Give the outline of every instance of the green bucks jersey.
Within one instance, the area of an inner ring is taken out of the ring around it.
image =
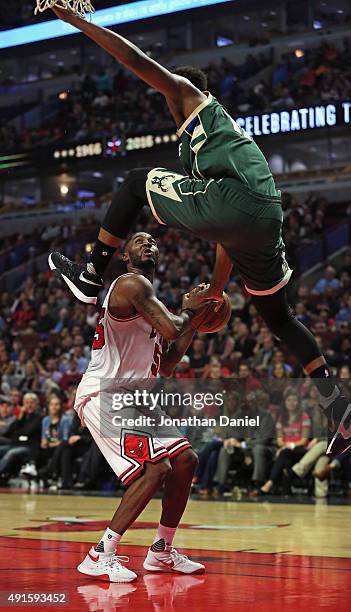
[[[198,179],[211,179],[234,178],[238,180],[251,191],[269,197],[275,197],[279,196],[271,173],[264,155],[252,139],[233,119],[210,93],[206,100],[197,107],[178,130],[177,134],[180,139],[180,159],[185,170],[188,175]]]
[[[277,190],[265,157],[250,136],[232,119],[215,98],[210,95],[197,107],[178,130],[180,141],[180,158],[187,175],[179,174],[165,168],[156,167],[149,171],[146,183],[146,193],[151,210],[159,223],[191,233],[201,238],[222,244],[233,262],[235,273],[240,275],[248,292],[254,295],[271,295],[287,284],[292,272],[285,259],[285,250],[282,234],[283,215],[280,194]]]

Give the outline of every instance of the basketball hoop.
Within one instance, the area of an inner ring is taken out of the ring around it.
[[[36,7],[33,13],[36,15],[40,12],[42,12],[55,6],[69,10],[80,17],[85,18],[87,13],[92,13],[96,11],[89,0],[36,0]]]

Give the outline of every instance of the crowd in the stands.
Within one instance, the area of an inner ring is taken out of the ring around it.
[[[297,258],[300,249],[322,236],[325,230],[351,215],[351,207],[347,211],[344,205],[335,205],[329,202],[327,198],[311,193],[302,199],[288,193],[283,193],[282,199],[285,221],[283,229],[287,256],[295,270],[298,266]],[[47,252],[50,245],[54,241],[60,243],[68,240],[72,243],[79,242],[83,235],[85,242],[94,242],[96,231],[96,220],[92,217],[86,217],[75,223],[62,222],[58,224],[49,224],[44,230],[36,229],[28,236],[16,234],[0,240],[0,277],[4,273]],[[107,194],[89,203],[89,206],[104,210],[108,207],[111,200],[111,194]],[[0,206],[0,212],[14,211],[13,205]],[[84,202],[71,202],[72,210],[76,206],[86,206]],[[16,206],[17,211],[29,209],[24,204],[23,207]],[[197,247],[197,242],[191,241],[194,246],[194,253]]]
[[[327,496],[329,480],[339,494],[346,489],[351,478],[348,460],[330,462],[325,456],[325,424],[321,418],[316,393],[309,380],[304,378],[294,356],[272,336],[235,275],[226,289],[234,310],[228,327],[216,335],[198,334],[176,370],[177,379],[195,378],[230,384],[224,410],[229,416],[260,415],[259,429],[231,427],[197,428],[185,431],[201,457],[194,487],[198,494],[219,496],[232,490],[257,495],[306,489],[318,496]],[[66,488],[97,488],[114,486],[115,479],[87,431],[74,416],[73,405],[77,386],[88,364],[98,313],[95,308],[76,301],[51,271],[38,272],[34,270],[14,292],[3,291],[0,298],[0,477],[3,485],[18,475],[44,485]],[[311,287],[300,283],[291,293],[297,317],[312,329],[335,375],[344,381],[346,394],[351,390],[351,253],[347,252],[337,270],[328,264]],[[160,261],[155,280],[158,296],[173,312],[179,308],[182,294],[199,283],[208,281],[214,257],[213,247],[174,231],[164,230],[149,220],[148,230],[159,239]],[[51,234],[44,243],[47,251],[63,243],[68,256],[84,251],[84,244],[92,239],[93,226],[82,227],[79,232],[81,251],[68,231]],[[117,255],[110,268],[109,280],[123,271],[123,260]],[[290,199],[290,208],[300,215],[294,199]],[[292,212],[286,207],[288,221]]]
[[[144,84],[141,80],[114,63],[98,67],[75,66],[72,87],[67,91],[58,91],[51,102],[42,106],[42,117],[39,126],[19,130],[9,121],[3,121],[0,125],[0,143],[3,151],[9,151],[16,147],[26,148],[108,138],[123,141],[126,134],[134,134],[175,128],[162,96]],[[345,38],[339,46],[324,42],[318,48],[297,50],[286,54],[273,70],[268,71],[259,82],[249,86],[246,80],[271,65],[273,51],[257,54],[249,53],[242,64],[238,65],[224,57],[218,62],[211,62],[204,69],[208,76],[208,88],[225,106],[233,116],[305,106],[349,98],[351,94],[351,38]]]

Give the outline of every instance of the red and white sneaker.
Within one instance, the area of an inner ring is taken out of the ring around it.
[[[180,554],[174,547],[166,545],[163,539],[156,543],[159,545],[161,541],[162,541],[165,549],[156,551],[151,548],[149,549],[145,560],[143,564],[144,569],[154,572],[165,572],[187,574],[201,574],[205,572],[205,568],[202,564],[192,561],[186,555]]]
[[[102,580],[110,582],[119,583],[131,582],[138,578],[136,574],[122,565],[121,561],[129,562],[129,558],[127,557],[118,556],[113,553],[99,553],[92,547],[82,562],[77,566],[77,570],[84,575],[89,576],[98,580]]]

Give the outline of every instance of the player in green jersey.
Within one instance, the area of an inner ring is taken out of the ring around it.
[[[351,405],[342,395],[332,376],[312,334],[295,318],[287,300],[285,287],[292,273],[285,259],[282,231],[283,218],[280,197],[265,158],[257,145],[207,90],[207,76],[199,69],[188,66],[171,72],[118,34],[87,21],[67,10],[55,7],[54,11],[58,17],[78,28],[150,86],[163,95],[176,124],[180,141],[180,157],[186,174],[182,175],[164,168],[139,168],[131,171],[113,200],[102,224],[96,244],[86,265],[79,265],[56,252],[49,254],[50,268],[58,270],[76,297],[87,303],[96,303],[104,272],[115,251],[125,239],[146,200],[159,223],[190,232],[197,236],[217,243],[216,260],[210,285],[191,296],[188,304],[198,309],[200,302],[209,299],[221,300],[223,289],[230,276],[233,264],[240,275],[256,307],[274,334],[295,352],[306,374],[314,379],[320,395],[320,404],[328,418],[329,432],[328,454],[339,454],[351,448]]]

